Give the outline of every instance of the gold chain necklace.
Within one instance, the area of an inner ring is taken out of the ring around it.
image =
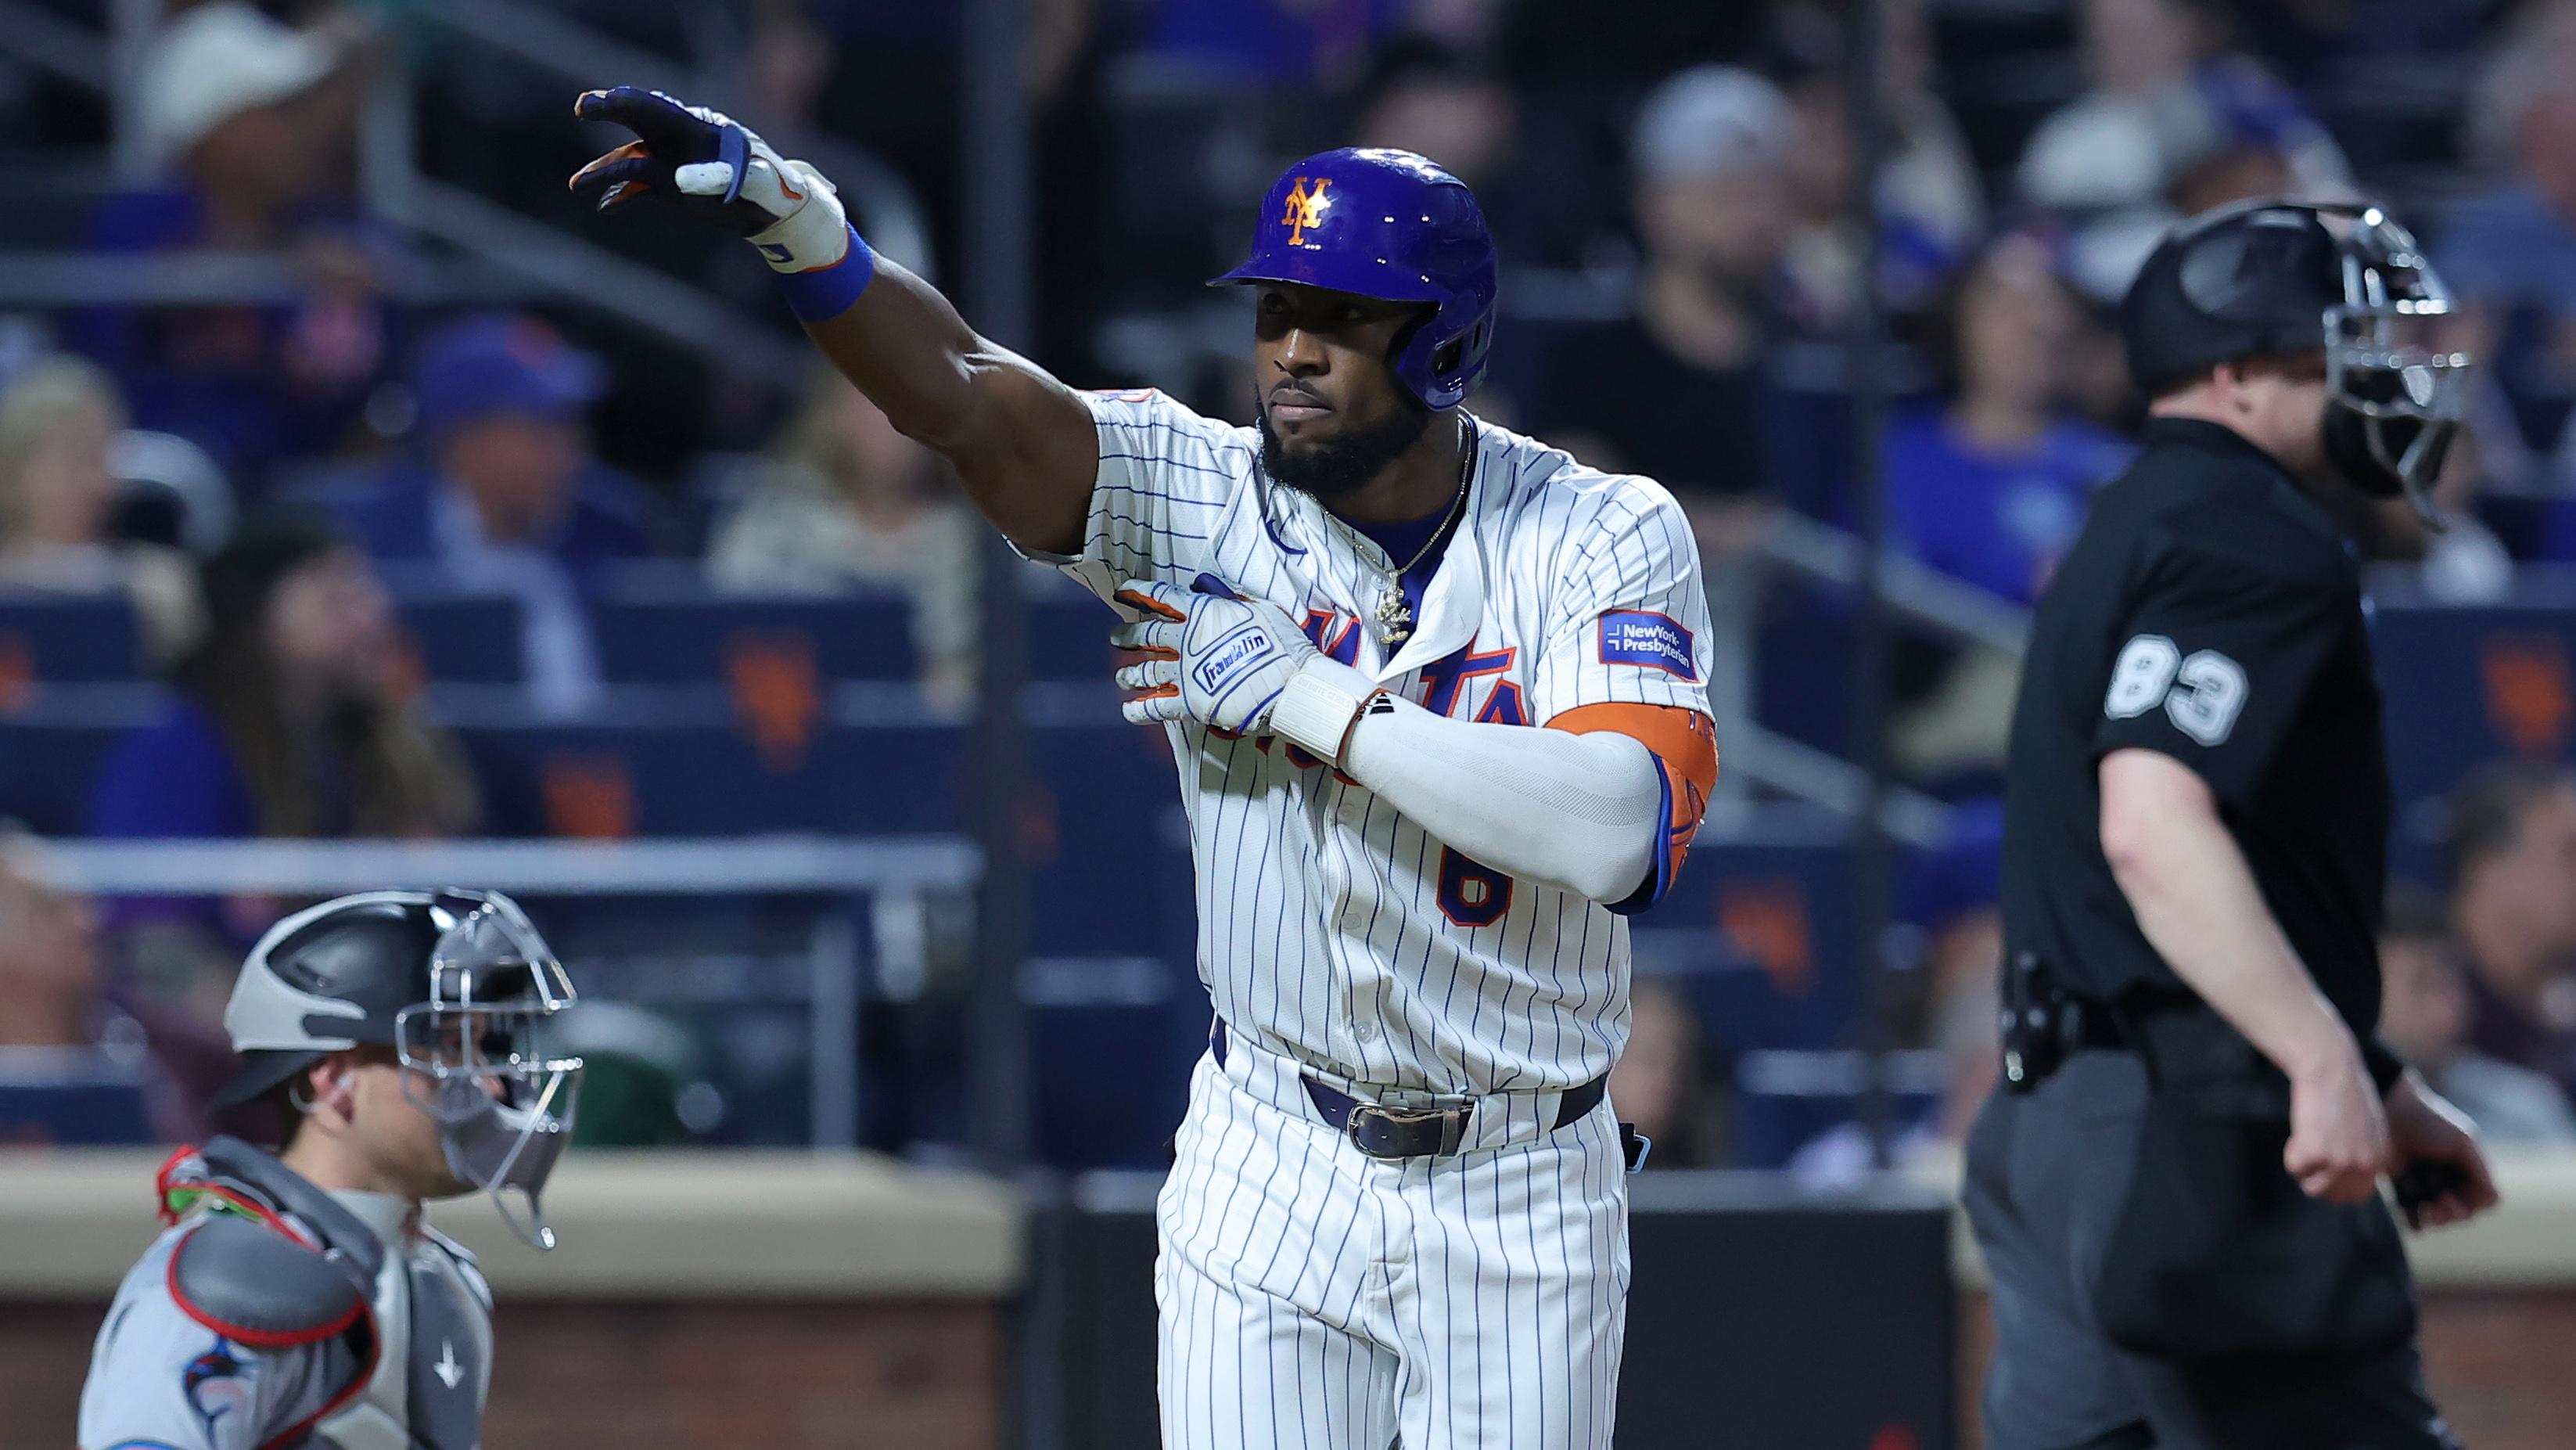
[[[1374,612],[1383,642],[1397,646],[1410,637],[1416,620],[1402,587],[1403,578],[1438,546],[1463,514],[1475,460],[1476,438],[1471,424],[1462,447],[1462,463],[1458,485],[1447,513],[1439,527],[1411,559],[1395,569],[1383,585]],[[1357,530],[1326,510],[1328,517],[1354,538],[1362,537]]]

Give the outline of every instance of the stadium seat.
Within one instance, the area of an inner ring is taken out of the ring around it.
[[[1114,655],[1107,638],[1118,622],[1117,614],[1093,595],[1060,579],[1035,579],[1026,593],[1026,654],[1029,679],[1045,681],[1104,681],[1114,669]]]
[[[129,720],[86,715],[62,719],[44,711],[0,720],[0,818],[12,819],[39,835],[78,835],[86,828],[89,784],[102,758],[125,729],[149,717],[141,708]]]
[[[1815,828],[1701,841],[1665,900],[1632,920],[1639,959],[1677,978],[1676,985],[1699,1006],[1712,1046],[1728,1053],[1754,1047],[1826,1047],[1846,1045],[1859,1009],[1855,943],[1849,918],[1850,844],[1841,831],[1820,824]],[[1780,807],[1784,819],[1807,815],[1802,808]]]
[[[35,687],[43,684],[123,682],[142,678],[148,671],[131,602],[123,592],[82,593],[0,588],[0,711],[23,706]]]
[[[43,1059],[67,1059],[42,1069],[21,1069],[10,1062],[12,1052],[0,1052],[0,1147],[148,1145],[156,1140],[143,1084],[132,1071],[107,1062],[96,1052],[41,1050]],[[16,1050],[18,1054],[36,1059],[40,1050]]]
[[[612,591],[594,605],[602,668],[608,682],[651,684],[726,682],[739,686],[747,679],[801,678],[818,684],[845,681],[908,681],[918,677],[919,663],[912,639],[909,603],[899,595],[745,596],[656,591]]]
[[[1173,768],[1161,731],[1130,726],[1112,716],[1103,723],[1041,726],[1030,730],[1031,782],[1038,788],[1030,816],[1027,891],[1033,953],[1019,984],[1029,1012],[1040,1156],[1055,1166],[1159,1168],[1184,1104],[1189,1066],[1206,1039],[1207,1005],[1196,974],[1193,888],[1186,839],[1164,825],[1178,810]],[[1105,622],[1109,611],[1086,597],[1072,601]]]
[[[726,725],[650,724],[477,726],[460,731],[483,787],[489,828],[500,834],[600,838],[635,836],[718,836],[761,833],[912,834],[966,829],[968,819],[960,764],[964,733],[952,727],[821,727],[791,753],[774,752]]]
[[[526,680],[519,604],[513,597],[497,595],[396,591],[397,614],[415,652],[422,680],[432,683],[494,685],[521,684]]]
[[[2398,807],[2396,865],[2403,874],[2428,875],[2434,867],[2425,828],[2439,826],[2426,812],[2478,766],[2499,759],[2576,760],[2576,612],[2563,607],[2465,607],[2383,603],[2374,612],[2372,629],[2383,693],[2392,782]]]

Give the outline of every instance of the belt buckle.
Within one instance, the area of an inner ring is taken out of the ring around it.
[[[1463,1136],[1463,1130],[1455,1127],[1453,1109],[1391,1107],[1380,1103],[1361,1102],[1354,1105],[1344,1132],[1356,1149],[1368,1156],[1383,1160],[1401,1160],[1414,1157],[1434,1156],[1454,1150],[1455,1139]],[[1437,1145],[1428,1153],[1402,1151],[1395,1138],[1426,1123],[1440,1126]],[[1366,1133],[1369,1125],[1382,1125],[1381,1131],[1373,1135]]]

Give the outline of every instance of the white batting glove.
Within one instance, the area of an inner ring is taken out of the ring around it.
[[[1120,626],[1111,636],[1113,645],[1146,653],[1147,660],[1118,670],[1117,684],[1142,693],[1121,706],[1125,719],[1138,724],[1196,720],[1222,736],[1280,734],[1323,759],[1338,762],[1352,725],[1376,687],[1362,672],[1324,656],[1285,612],[1267,602],[1244,599],[1211,575],[1200,575],[1192,588],[1134,580],[1117,591],[1116,600],[1149,615],[1144,621]]]

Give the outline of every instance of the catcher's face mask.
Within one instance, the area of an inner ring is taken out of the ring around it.
[[[2439,530],[2446,524],[2431,494],[2464,408],[2471,358],[2443,346],[2454,319],[2447,291],[2408,233],[2376,207],[2359,207],[2347,216],[2325,215],[2330,230],[2336,230],[2344,300],[2324,313],[2329,392],[2324,441],[2329,460],[2356,486],[2377,497],[2404,493],[2427,525]]]
[[[428,1000],[398,1012],[394,1026],[407,1096],[435,1120],[446,1162],[458,1178],[488,1192],[513,1230],[534,1247],[551,1249],[556,1239],[541,1215],[540,1192],[570,1134],[583,1061],[555,1047],[551,1019],[576,999],[569,977],[515,903],[495,893],[441,892],[432,909],[446,926],[431,955]],[[502,1190],[517,1190],[525,1205],[515,1212]]]

